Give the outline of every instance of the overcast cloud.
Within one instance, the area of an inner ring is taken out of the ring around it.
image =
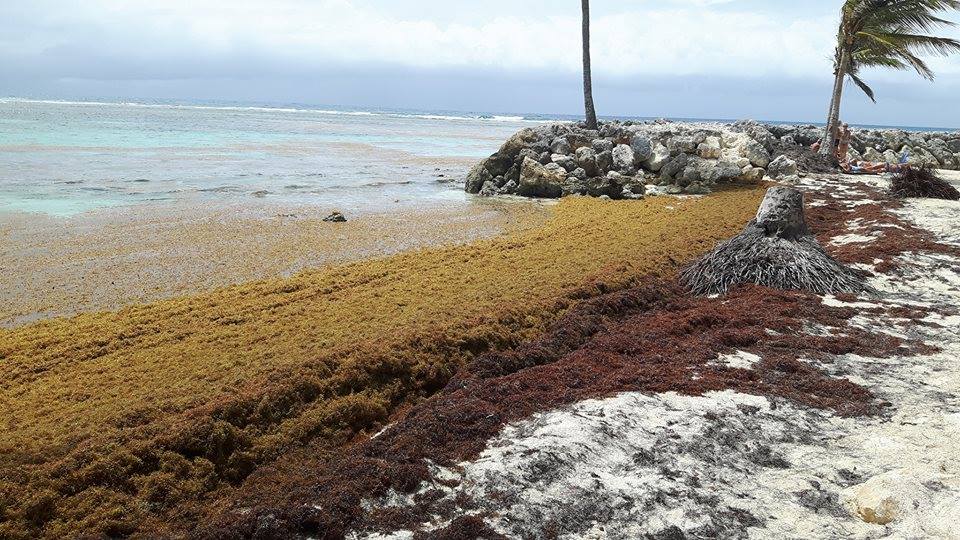
[[[0,94],[60,98],[155,98],[233,100],[280,103],[482,111],[577,113],[580,108],[579,3],[574,0],[476,1],[410,0],[195,0],[191,1],[91,0],[85,2],[38,0],[5,2],[0,5]],[[593,42],[596,97],[600,113],[626,115],[821,120],[829,97],[831,44],[840,0],[776,1],[762,0],[594,0]],[[934,85],[908,73],[886,72],[869,73],[881,104],[874,106],[851,87],[845,105],[847,119],[858,123],[960,126],[955,96],[960,94],[960,58],[932,60],[940,78]]]

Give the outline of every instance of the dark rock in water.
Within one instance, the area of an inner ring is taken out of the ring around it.
[[[259,190],[252,193],[252,195],[256,197],[263,197],[267,196],[270,192],[266,190]]]
[[[468,173],[466,179],[465,190],[469,193],[478,193],[485,183],[493,179],[493,175],[486,169],[486,161],[483,161],[474,166]]]
[[[346,222],[347,220],[345,216],[339,211],[335,211],[323,219],[324,222]]]

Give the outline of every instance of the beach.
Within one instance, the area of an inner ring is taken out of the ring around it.
[[[21,539],[40,537],[289,538],[534,537],[549,529],[571,537],[629,537],[686,534],[714,537],[749,528],[758,537],[832,537],[851,529],[864,538],[876,533],[874,487],[904,476],[911,487],[889,496],[951,511],[950,491],[916,486],[953,485],[952,426],[957,377],[954,369],[958,256],[955,203],[903,201],[888,194],[889,178],[806,171],[777,152],[786,147],[800,157],[815,128],[736,124],[607,123],[604,133],[510,119],[383,116],[369,128],[367,114],[221,108],[201,111],[174,107],[52,104],[53,108],[94,107],[94,125],[111,113],[134,126],[143,113],[169,125],[146,140],[100,140],[97,147],[50,139],[0,146],[10,171],[45,159],[57,164],[28,182],[11,173],[2,179],[0,325],[0,403],[5,413],[0,429],[0,536]],[[679,272],[748,226],[774,182],[803,194],[811,239],[870,285],[864,294],[822,295],[745,285],[719,295],[695,296],[685,289]],[[908,536],[950,529],[937,513],[904,513],[893,526]],[[521,187],[535,185],[559,200],[495,194],[515,173]],[[328,133],[305,139],[291,134],[315,123]],[[947,135],[908,136],[916,148]],[[246,127],[226,138],[217,130],[238,121]],[[898,429],[917,416],[931,429]],[[597,169],[588,180],[574,174],[583,164]],[[285,126],[283,143],[272,141],[279,121]],[[896,463],[896,448],[905,449],[909,464]],[[876,436],[895,441],[887,446],[866,444]],[[472,184],[493,196],[466,194]],[[336,209],[347,221],[324,221]]]

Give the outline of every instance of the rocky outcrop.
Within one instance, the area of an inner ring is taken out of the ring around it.
[[[910,132],[894,129],[852,129],[851,150],[851,159],[859,156],[869,161],[897,163],[904,155],[910,163],[927,165],[931,167],[954,170],[960,169],[960,132]],[[764,125],[753,123],[746,123],[764,128],[782,142],[786,139],[797,145],[809,146],[821,139],[824,128],[812,125]]]
[[[615,198],[642,198],[648,184],[663,186],[669,193],[706,194],[718,183],[734,180],[756,181],[763,177],[764,169],[770,162],[770,152],[750,134],[731,126],[673,123],[661,121],[641,123],[627,122],[606,122],[597,130],[587,130],[583,124],[563,124],[543,125],[522,130],[512,137],[494,154],[474,167],[467,176],[465,184],[466,191],[483,195],[515,195],[552,198],[575,194]],[[772,140],[773,136],[756,128],[750,128],[765,140]]]
[[[817,161],[818,156],[803,149],[820,140],[822,128],[816,126],[772,125],[749,121],[731,123],[687,123],[658,120],[649,122],[615,121],[602,124],[598,130],[587,130],[583,124],[552,124],[523,129],[506,141],[498,151],[472,169],[466,177],[465,188],[467,192],[485,195],[517,195],[554,198],[574,194],[620,198],[640,198],[648,185],[660,185],[667,193],[708,194],[718,184],[730,181],[758,181],[768,174],[771,179],[793,182],[806,172],[828,172],[833,166],[828,158]],[[896,163],[905,157],[908,163],[946,169],[960,169],[960,133],[912,133],[900,130],[854,130],[849,158]]]

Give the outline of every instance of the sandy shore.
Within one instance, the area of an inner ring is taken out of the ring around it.
[[[210,210],[198,204],[131,207],[123,211],[107,210],[63,218],[27,213],[0,213],[0,272],[4,277],[0,293],[0,327],[11,327],[44,318],[110,309],[269,277],[286,276],[298,271],[429,246],[462,243],[540,224],[548,216],[548,203],[502,200],[479,200],[474,203],[446,208],[435,206],[351,217],[347,223],[324,223],[330,208],[240,204]]]

